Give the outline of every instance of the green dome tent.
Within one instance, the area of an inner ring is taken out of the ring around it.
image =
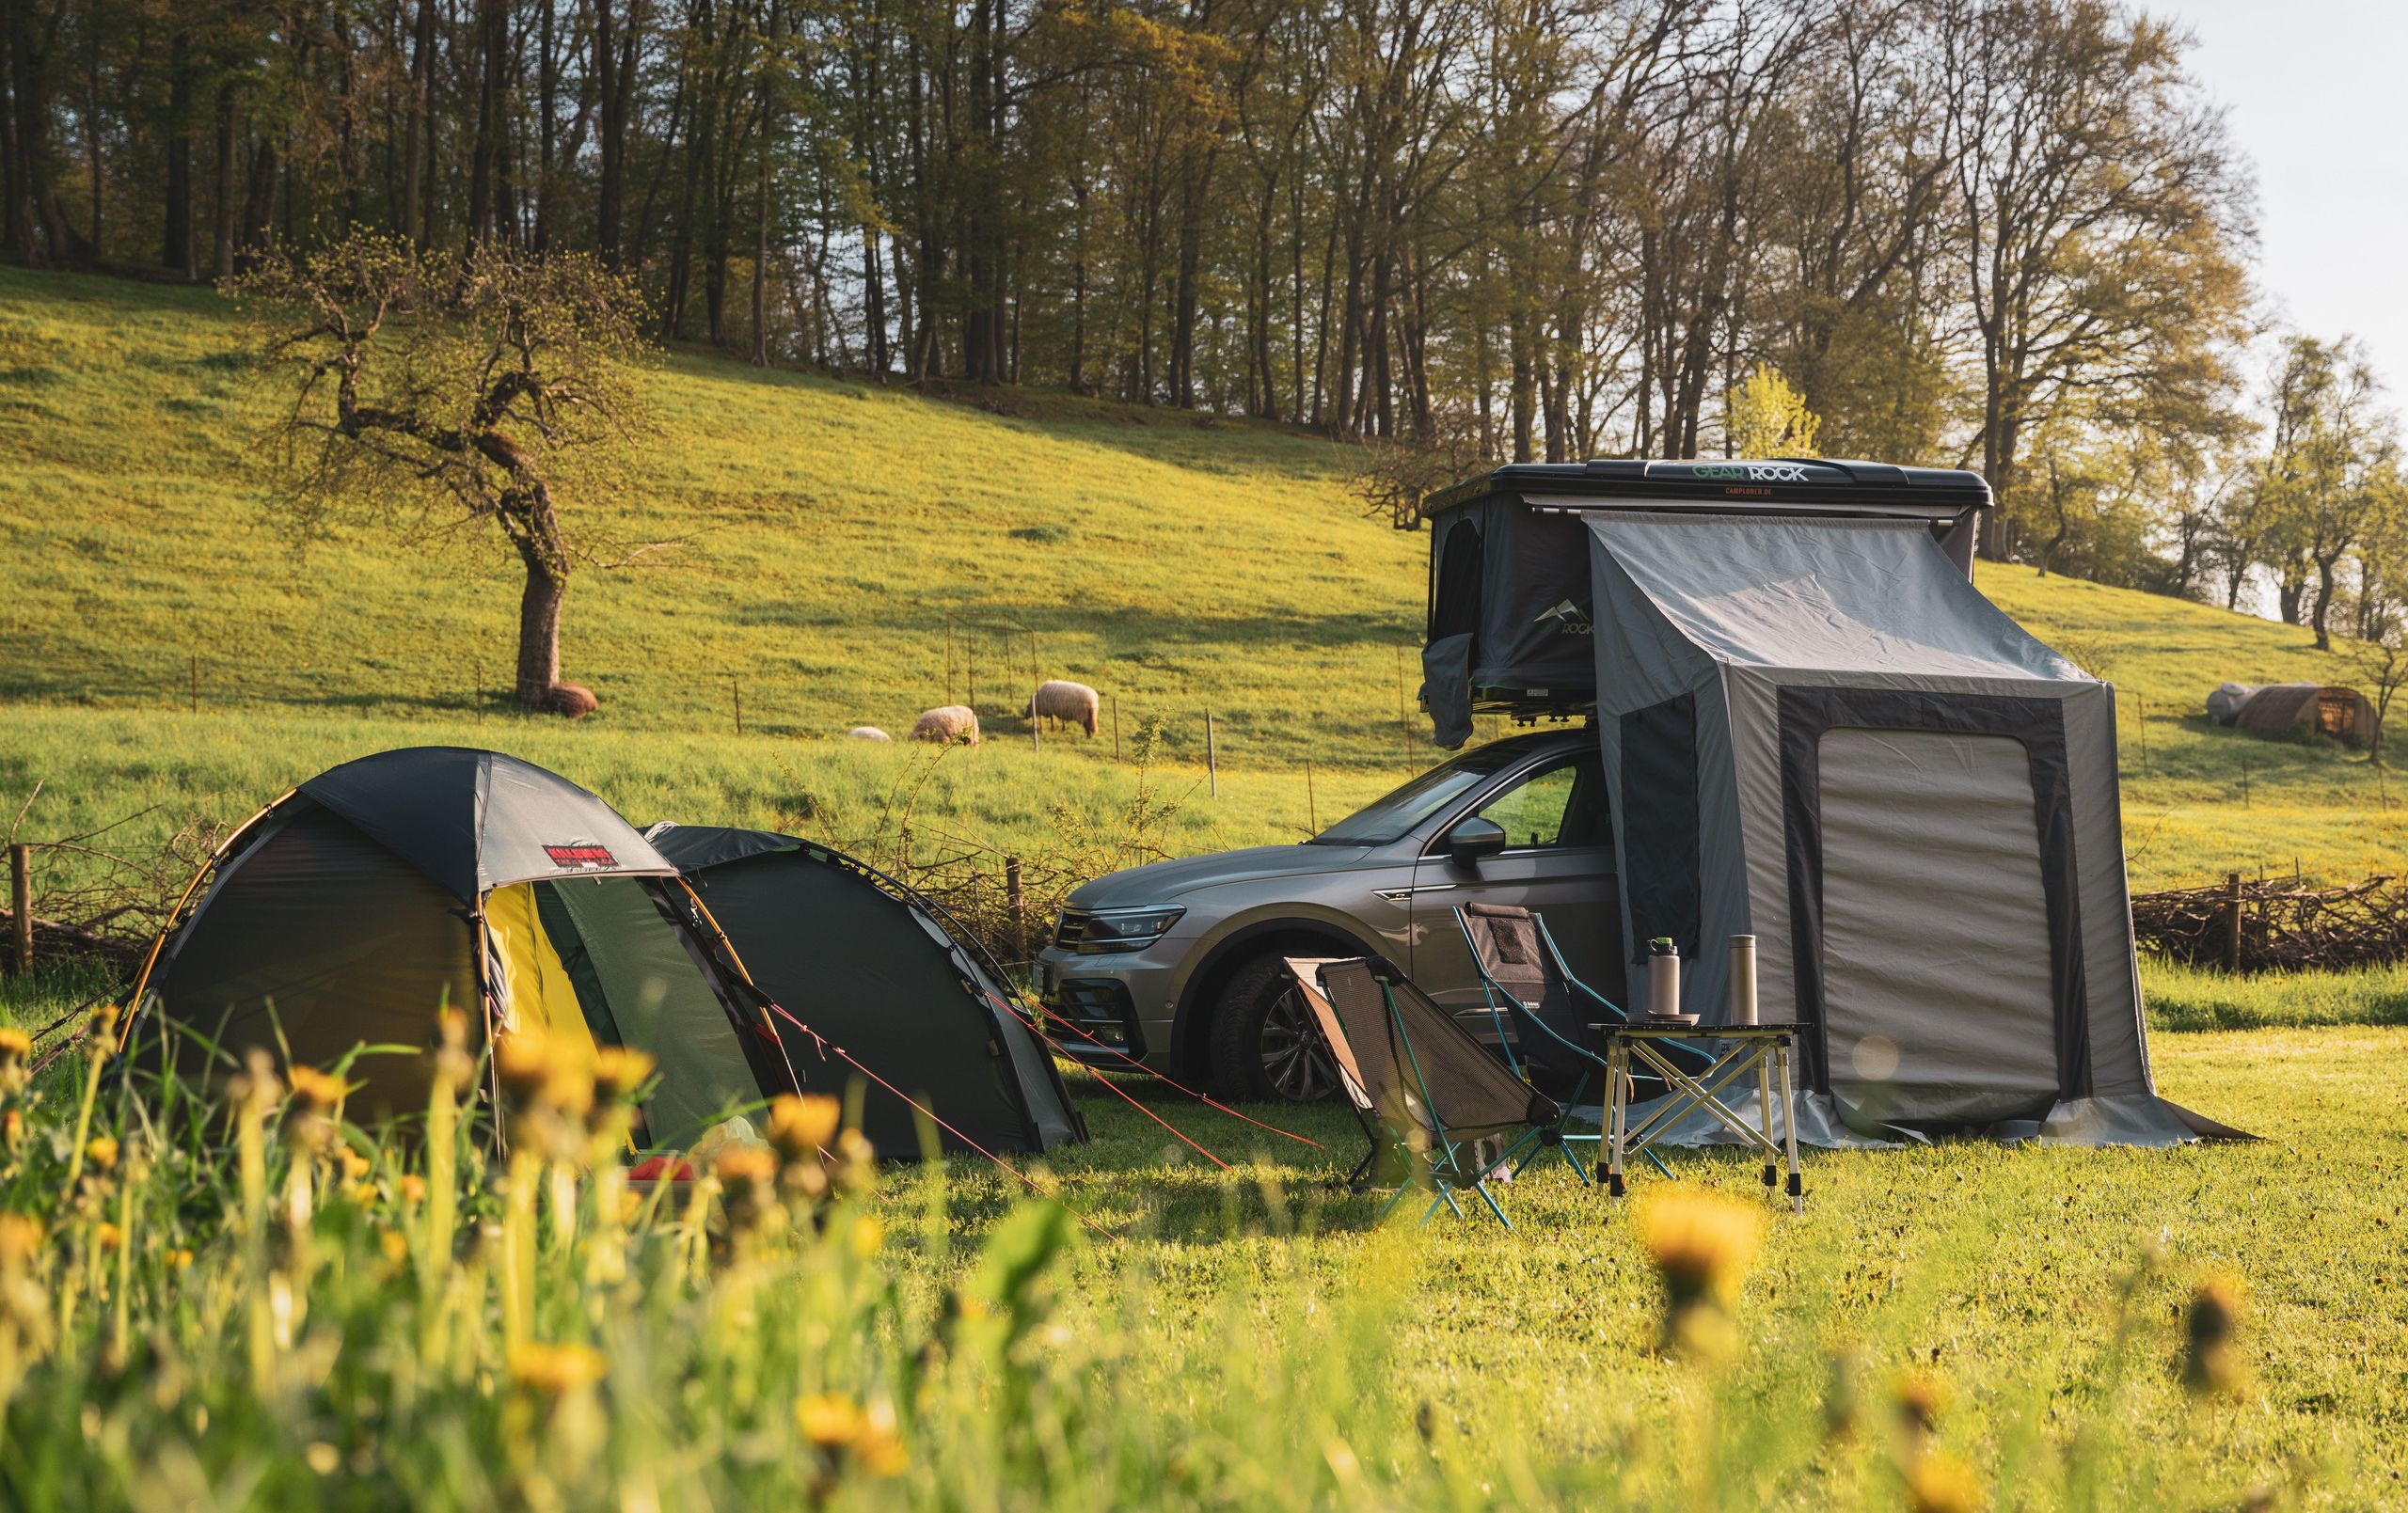
[[[767,1006],[717,948],[717,932],[673,866],[599,797],[551,772],[500,753],[459,748],[411,748],[358,758],[306,781],[239,829],[204,873],[208,887],[165,935],[136,985],[127,1043],[152,1064],[206,1083],[261,1047],[283,1061],[326,1066],[367,1046],[350,1071],[362,1114],[409,1114],[426,1107],[439,1008],[447,1003],[467,1012],[475,1040],[538,1031],[588,1056],[599,1045],[631,1046],[657,1059],[658,1086],[641,1109],[640,1144],[680,1150],[722,1115],[799,1087]]]
[[[1049,1053],[1013,1009],[999,969],[943,919],[938,906],[908,887],[841,853],[776,832],[661,823],[643,833],[658,853],[678,866],[719,924],[750,980],[809,1032],[784,1027],[795,1072],[806,1090],[842,1095],[856,1079],[863,1082],[862,1130],[883,1156],[909,1156],[919,1150],[915,1102],[934,1114],[948,1150],[1038,1151],[1087,1138]],[[811,1036],[824,1037],[831,1050],[824,1058]]]

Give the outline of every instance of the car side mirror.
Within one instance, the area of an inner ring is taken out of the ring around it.
[[[1507,847],[1508,838],[1505,829],[1494,821],[1478,814],[1461,820],[1450,829],[1446,838],[1451,861],[1459,867],[1476,871],[1481,859],[1498,854]]]

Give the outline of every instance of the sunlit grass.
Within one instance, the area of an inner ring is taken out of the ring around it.
[[[976,693],[991,749],[951,781],[971,820],[1006,839],[1041,802],[991,747],[1021,748],[1030,633],[1039,673],[1087,680],[1110,699],[1104,737],[1048,740],[1045,791],[1109,790],[1114,708],[1124,756],[1150,720],[1167,758],[1201,770],[1210,711],[1225,772],[1216,842],[1281,839],[1434,756],[1411,715],[1428,539],[1363,518],[1342,493],[1346,450],[1283,430],[1054,396],[1006,396],[1017,416],[687,354],[666,358],[651,386],[657,415],[623,515],[569,514],[601,537],[684,544],[635,570],[580,575],[569,603],[567,673],[600,689],[603,712],[574,733],[492,711],[508,658],[516,586],[490,543],[427,544],[356,526],[302,552],[276,526],[245,449],[262,405],[230,355],[237,332],[230,308],[210,292],[0,270],[0,443],[13,465],[0,511],[0,597],[11,609],[0,700],[52,712],[89,708],[106,718],[0,729],[0,782],[187,792],[243,812],[314,770],[319,753],[437,738],[499,745],[583,776],[633,813],[653,796],[595,780],[640,768],[697,818],[729,819],[782,783],[785,798],[855,807],[880,767],[829,742],[861,722],[901,733],[921,708]],[[2209,729],[2201,701],[2219,681],[2351,680],[2347,660],[2308,650],[2306,633],[2194,605],[1984,563],[1978,585],[2043,638],[2062,641],[2119,687],[2128,840],[2136,887],[2153,888],[2265,869],[2348,881],[2389,867],[2408,844],[2408,803],[2356,753]],[[224,761],[228,730],[242,730],[253,759]],[[1311,763],[1315,804],[1292,781]],[[110,737],[122,715],[138,742]]]
[[[445,1174],[424,1144],[321,1136],[273,1080],[238,1093],[231,1114],[86,1079],[74,1058],[44,1082],[0,1166],[0,1210],[40,1226],[0,1231],[0,1443],[15,1500],[61,1506],[173,1503],[659,1505],[1908,1507],[1909,1477],[1966,1481],[1982,1507],[2379,1506],[2408,1462],[2400,1411],[2408,1373],[2408,1291],[2391,1284],[2400,1216],[2387,1065],[2408,1048],[2398,1029],[2166,1036],[2157,1055],[2166,1095],[2267,1135],[2263,1144],[2161,1151],[2015,1149],[1979,1143],[1809,1157],[1807,1214],[1769,1202],[1738,1152],[1674,1153],[1679,1186],[1759,1216],[1760,1253],[1732,1248],[1719,1217],[1671,1252],[1646,1216],[1672,1185],[1647,1175],[1624,1209],[1550,1168],[1500,1190],[1517,1233],[1484,1223],[1373,1226],[1376,1200],[1338,1184],[1360,1137],[1335,1110],[1275,1114],[1329,1146],[1320,1154],[1177,1101],[1152,1107],[1238,1163],[1213,1173],[1115,1099],[1085,1101],[1099,1140],[1028,1166],[1065,1208],[1029,1207],[1016,1181],[974,1160],[885,1172],[878,1193],[822,1208],[816,1183],[781,1174],[813,1142],[716,1169],[724,1192],[625,1202],[612,1176],[578,1178],[581,1103],[564,1143],[523,1133],[504,1164],[464,1128]],[[1670,1348],[1653,1248],[1711,1274],[1712,1348]],[[2185,1314],[2204,1284],[2240,1300],[2213,1379],[2186,1385]]]

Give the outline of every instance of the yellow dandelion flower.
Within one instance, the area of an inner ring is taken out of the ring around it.
[[[765,1182],[775,1176],[777,1168],[774,1155],[760,1147],[732,1146],[721,1151],[714,1167],[714,1173],[724,1186],[733,1187],[740,1183]]]
[[[397,1266],[407,1260],[408,1251],[407,1239],[400,1231],[388,1229],[381,1232],[379,1236],[379,1245],[381,1253],[389,1263]]]
[[[645,1052],[626,1047],[602,1047],[596,1053],[592,1069],[592,1078],[597,1095],[608,1098],[624,1099],[632,1096],[649,1079],[656,1065],[655,1058]]]
[[[6,1066],[21,1061],[30,1054],[32,1048],[31,1037],[22,1031],[14,1028],[0,1028],[0,1066]]]
[[[852,1449],[857,1464],[871,1476],[882,1478],[895,1476],[908,1467],[908,1454],[895,1430],[895,1415],[891,1404],[881,1399],[870,1406],[853,1441]]]
[[[550,1396],[559,1396],[596,1384],[606,1375],[607,1363],[601,1352],[587,1345],[530,1343],[511,1352],[509,1363],[512,1378],[517,1385]]]
[[[851,1251],[857,1258],[866,1260],[876,1253],[882,1243],[885,1231],[881,1222],[874,1217],[863,1214],[855,1220],[848,1237]]]
[[[1732,1303],[1761,1242],[1764,1217],[1757,1207],[1703,1191],[1677,1187],[1668,1190],[1647,1206],[1640,1218],[1643,1244],[1677,1307],[1706,1301]]]
[[[191,1250],[182,1248],[173,1248],[166,1252],[163,1257],[165,1265],[171,1270],[180,1271],[189,1269],[194,1260],[194,1253]]]
[[[95,1136],[87,1143],[85,1155],[88,1165],[97,1171],[105,1172],[115,1169],[119,1154],[119,1143],[116,1139],[106,1136]]]
[[[345,1178],[355,1183],[366,1181],[372,1170],[372,1163],[365,1157],[348,1147],[343,1147],[337,1152],[338,1159]]]
[[[1982,1489],[1974,1473],[1965,1462],[1945,1454],[1935,1453],[1920,1456],[1905,1470],[1909,1505],[1913,1513],[1977,1513],[1983,1504]]]
[[[2196,1283],[2185,1317],[2185,1348],[2181,1379],[2186,1390],[2199,1396],[2238,1392],[2244,1383],[2244,1374],[2235,1343],[2245,1293],[2238,1278],[2212,1272]]]
[[[861,1436],[868,1422],[858,1404],[847,1395],[823,1393],[803,1395],[796,1405],[796,1421],[802,1436],[822,1450],[834,1451],[848,1447]]]
[[[31,1216],[14,1213],[0,1214],[0,1268],[19,1268],[33,1260],[40,1252],[44,1236],[42,1222]]]
[[[418,1174],[407,1174],[401,1178],[398,1187],[399,1195],[405,1204],[414,1205],[423,1200],[428,1190],[426,1179]]]
[[[535,1032],[522,1032],[503,1037],[494,1048],[494,1071],[504,1092],[516,1098],[530,1101],[541,1093],[554,1072],[554,1056],[548,1038]]]
[[[312,1066],[297,1064],[290,1068],[288,1075],[293,1098],[296,1107],[305,1111],[324,1113],[330,1112],[340,1105],[347,1095],[349,1089],[341,1079]]]
[[[103,1221],[95,1230],[95,1240],[98,1247],[103,1253],[113,1253],[121,1247],[123,1240],[122,1232],[115,1222]]]
[[[768,1120],[767,1138],[788,1161],[815,1158],[835,1136],[841,1118],[841,1105],[835,1098],[818,1095],[798,1096],[784,1094],[774,1100]]]

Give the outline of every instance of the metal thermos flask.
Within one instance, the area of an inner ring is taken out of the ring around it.
[[[1671,938],[1658,937],[1649,942],[1649,1015],[1660,1018],[1677,1017],[1681,1012],[1680,977],[1680,957]]]
[[[1735,935],[1730,938],[1730,1001],[1728,1022],[1735,1025],[1752,1026],[1758,1023],[1756,937],[1751,935]]]

